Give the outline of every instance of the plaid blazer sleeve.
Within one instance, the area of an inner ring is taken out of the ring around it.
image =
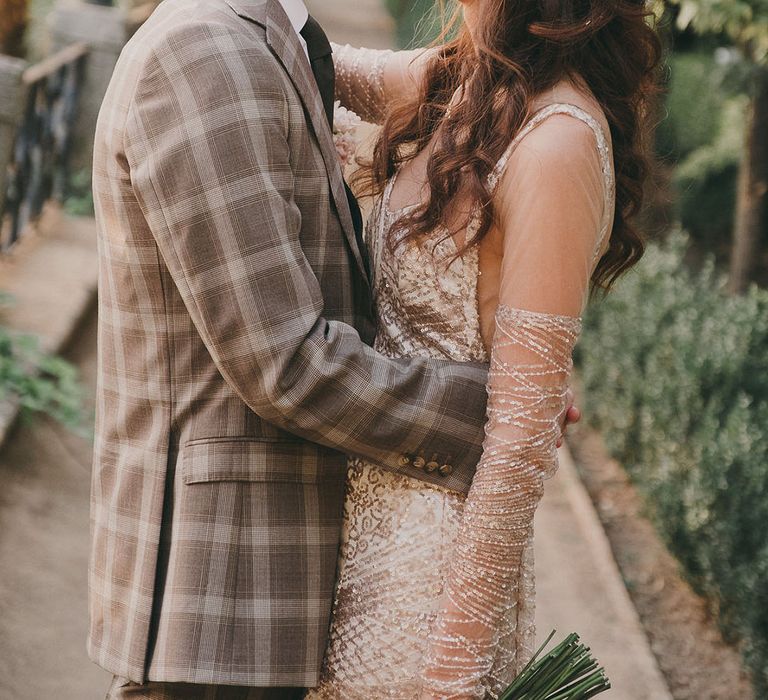
[[[349,325],[324,319],[321,288],[301,248],[299,233],[303,218],[294,201],[295,181],[288,138],[289,109],[280,65],[266,52],[247,51],[238,43],[244,41],[225,27],[192,25],[177,27],[156,46],[140,73],[125,127],[125,152],[134,190],[166,264],[197,329],[222,375],[253,411],[267,421],[304,438],[396,469],[402,453],[448,456],[456,470],[448,479],[414,470],[414,476],[466,492],[479,456],[485,420],[486,372],[484,367],[423,359],[392,361],[372,351]]]

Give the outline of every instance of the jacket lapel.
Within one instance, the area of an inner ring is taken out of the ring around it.
[[[346,194],[341,166],[328,124],[321,97],[308,60],[297,35],[278,0],[225,0],[239,16],[265,26],[267,43],[282,65],[297,91],[308,115],[322,154],[332,194],[343,229],[359,269],[364,278],[369,281],[355,235],[354,226]]]

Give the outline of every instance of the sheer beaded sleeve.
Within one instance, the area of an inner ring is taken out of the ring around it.
[[[428,49],[420,49],[409,51],[398,51],[357,48],[347,45],[332,44],[334,63],[336,71],[336,97],[342,105],[355,112],[366,121],[373,123],[381,123],[390,100],[400,97],[406,97],[414,93],[417,89],[424,63],[433,50]]]
[[[536,508],[543,491],[543,479],[556,469],[555,443],[560,434],[559,417],[564,407],[566,380],[571,366],[571,354],[580,326],[578,318],[538,314],[501,305],[496,316],[497,328],[490,373],[487,433],[483,454],[466,504],[443,606],[432,636],[429,662],[425,679],[430,698],[482,698],[492,683],[488,677],[501,631],[499,626],[512,599],[510,585],[519,570]]]
[[[511,156],[496,195],[504,236],[504,254],[488,385],[489,399],[484,449],[466,504],[438,615],[430,637],[423,677],[423,698],[481,698],[500,689],[492,668],[503,625],[514,619],[514,608],[524,591],[526,545],[530,543],[534,513],[542,495],[544,480],[557,470],[556,442],[559,436],[572,353],[580,331],[580,316],[606,224],[606,175],[591,127],[568,116],[551,117],[522,141]],[[514,666],[518,669],[531,655],[524,639],[518,647]]]

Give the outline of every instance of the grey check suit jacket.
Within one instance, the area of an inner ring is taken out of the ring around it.
[[[123,50],[105,99],[97,127],[93,180],[99,230],[99,380],[92,504],[89,654],[99,665],[127,679],[260,686],[312,686],[316,681],[326,642],[341,525],[346,454],[355,454],[395,470],[403,453],[452,462],[456,470],[449,478],[405,467],[408,474],[466,492],[480,453],[486,401],[485,368],[423,359],[392,361],[374,353],[370,289],[355,237],[338,161],[308,60],[277,0],[166,0]]]

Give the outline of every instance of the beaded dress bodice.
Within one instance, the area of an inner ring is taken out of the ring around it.
[[[437,233],[425,241],[404,241],[393,250],[386,242],[387,233],[411,207],[391,210],[391,195],[395,180],[393,176],[375,207],[369,220],[367,241],[374,271],[374,293],[377,312],[377,335],[374,349],[390,357],[424,356],[461,361],[488,361],[482,341],[477,301],[478,265],[478,250],[474,247],[458,258],[453,237]]]

